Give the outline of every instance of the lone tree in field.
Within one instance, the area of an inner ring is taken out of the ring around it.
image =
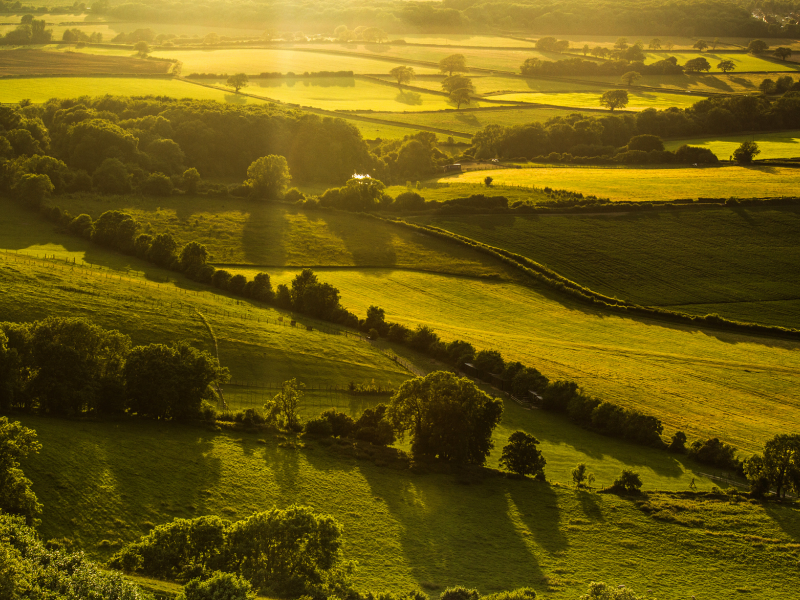
[[[752,141],[744,141],[733,153],[733,157],[736,162],[740,164],[752,164],[753,158],[761,152],[756,143]]]
[[[546,461],[538,447],[539,439],[522,431],[515,431],[509,438],[509,443],[503,448],[500,460],[500,466],[511,472],[524,477],[529,476],[541,481],[545,479],[544,469]]]
[[[442,89],[447,92],[450,93],[460,89],[466,89],[471,92],[474,92],[474,85],[471,78],[461,75],[455,75],[445,78],[442,82]]]
[[[283,194],[291,180],[289,168],[285,157],[278,155],[270,155],[259,158],[248,167],[246,185],[249,186],[254,197],[267,198],[277,198]]]
[[[437,458],[458,463],[484,464],[489,453],[493,446],[492,433],[502,417],[503,405],[501,400],[492,398],[467,378],[460,378],[449,372],[437,371],[423,377],[414,378],[403,383],[391,400],[387,414],[387,418],[401,439],[407,432],[412,435],[411,451],[414,456],[421,457]]]
[[[471,93],[470,89],[466,88],[461,88],[453,91],[450,95],[450,101],[457,103],[457,110],[460,110],[460,106],[463,104],[469,105],[471,101]]]
[[[752,54],[756,54],[765,52],[769,47],[767,43],[762,40],[752,40],[747,47],[747,51]]]
[[[709,47],[709,44],[703,40],[698,40],[693,46],[693,47],[701,52]]]
[[[692,59],[688,60],[684,65],[684,70],[688,73],[692,73],[704,71],[708,72],[710,70],[711,66],[707,59],[703,57],[699,57]]]
[[[134,49],[138,54],[138,55],[142,57],[146,57],[151,51],[149,44],[145,41],[141,40],[134,45]]]
[[[662,43],[660,39],[656,38],[653,38],[647,47],[651,50],[660,50],[662,46]]]
[[[579,463],[571,472],[573,482],[578,490],[587,487],[591,487],[595,480],[595,476],[587,471],[587,467],[585,463]]]
[[[454,54],[439,60],[439,68],[442,73],[447,73],[450,77],[455,73],[469,72],[466,66],[466,57],[462,54]]]
[[[415,78],[415,74],[413,68],[404,66],[399,66],[390,70],[390,74],[397,80],[399,88],[402,90],[402,85],[410,82]]]
[[[642,486],[642,482],[638,473],[628,469],[623,469],[621,473],[613,483],[611,489],[619,492],[638,493]]]
[[[585,58],[591,49],[589,45],[587,44],[585,44],[582,49],[583,55]]]
[[[486,176],[484,179],[484,183],[487,188],[491,186],[493,182],[493,178],[490,176]]]
[[[788,57],[792,55],[792,49],[787,47],[778,47],[773,53],[774,56],[781,59],[781,60],[786,61]]]
[[[606,107],[613,111],[618,108],[623,108],[627,106],[629,102],[628,92],[624,90],[611,90],[603,93],[599,101],[601,105]]]
[[[671,41],[667,41],[664,45],[667,50],[667,51],[671,51],[674,47],[675,44]]]
[[[626,73],[621,76],[621,80],[626,83],[630,87],[633,83],[633,82],[638,80],[642,77],[641,74],[635,71],[631,71]]]
[[[717,64],[717,68],[721,71],[726,74],[731,71],[735,70],[736,66],[734,62],[730,60],[723,60]]]
[[[244,73],[238,73],[231,76],[227,79],[227,85],[234,88],[236,93],[239,93],[240,89],[248,86],[248,76]]]

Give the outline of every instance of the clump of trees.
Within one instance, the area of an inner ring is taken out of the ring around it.
[[[261,592],[281,596],[299,597],[306,594],[327,596],[345,586],[349,565],[342,559],[342,528],[335,519],[303,506],[291,506],[287,508],[256,513],[243,520],[232,522],[213,516],[176,520],[156,527],[141,539],[126,546],[112,557],[108,564],[113,568],[154,577],[183,581],[209,577],[220,571],[237,575]],[[203,585],[199,582],[187,585],[187,600],[193,589]],[[213,587],[224,588],[220,580]]]
[[[105,414],[133,413],[150,418],[184,419],[198,417],[203,401],[216,399],[213,387],[229,378],[228,370],[220,366],[216,358],[183,342],[172,345],[154,344],[133,347],[129,337],[116,331],[106,330],[84,319],[53,317],[27,324],[0,323],[0,405],[5,411],[10,408],[56,415]]]
[[[745,461],[743,467],[744,472],[749,482],[751,493],[757,497],[764,497],[773,490],[777,498],[782,499],[789,493],[800,494],[800,434],[780,434],[765,443],[763,454],[755,454]]]

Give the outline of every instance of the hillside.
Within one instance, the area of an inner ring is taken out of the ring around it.
[[[757,207],[715,208],[623,214],[526,216],[522,215],[438,216],[410,217],[411,221],[437,226],[470,238],[526,256],[587,287],[603,294],[643,305],[661,306],[696,314],[716,313],[733,319],[800,328],[800,285],[794,275],[800,268],[800,241],[796,235],[800,222],[800,211],[795,207]]]
[[[746,593],[790,596],[797,585],[795,566],[800,527],[797,510],[717,500],[704,505],[702,517],[656,519],[637,508],[631,500],[500,478],[463,480],[453,476],[403,473],[350,457],[313,441],[301,449],[281,447],[279,438],[254,434],[214,434],[196,428],[165,423],[77,423],[24,416],[23,423],[36,428],[44,444],[41,454],[25,464],[45,508],[43,536],[72,537],[94,557],[103,558],[121,544],[172,518],[216,513],[231,519],[245,517],[253,511],[300,502],[335,516],[345,526],[345,556],[360,561],[355,583],[361,588],[402,591],[418,586],[434,596],[450,585],[461,584],[487,592],[527,585],[553,599],[574,599],[592,579],[624,583],[640,590],[651,589],[667,600]],[[651,501],[653,506],[684,507],[693,515],[701,506],[657,494]]]

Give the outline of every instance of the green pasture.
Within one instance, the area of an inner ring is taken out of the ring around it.
[[[719,159],[727,159],[733,155],[734,150],[744,141],[756,141],[761,152],[756,158],[761,159],[777,159],[800,158],[800,131],[788,131],[776,133],[757,133],[749,135],[720,136],[679,140],[667,140],[664,147],[668,150],[674,150],[685,144],[707,148],[711,150]]]
[[[415,125],[423,125],[451,130],[471,135],[490,124],[497,124],[505,126],[514,126],[539,121],[543,122],[550,118],[558,116],[565,116],[577,112],[575,109],[563,108],[529,107],[523,107],[495,109],[465,110],[427,113],[423,112],[415,113],[376,113],[369,116]]]
[[[626,37],[630,46],[640,42],[646,50],[652,39],[656,38],[660,39],[663,46],[671,42],[674,46],[673,50],[691,50],[698,38],[678,36],[641,36],[637,35],[627,36],[619,36],[613,35],[605,36],[557,35],[558,40],[565,39],[570,42],[570,52],[583,56],[582,49],[584,45],[589,45],[591,49],[597,46],[613,49],[619,37]],[[743,43],[745,48],[750,41],[726,39],[717,44],[719,50],[733,50],[741,48]],[[706,40],[709,44],[713,40]]]
[[[371,110],[400,112],[407,111],[454,109],[458,106],[446,96],[421,92],[405,87],[399,88],[396,84],[390,85],[363,79],[342,77],[316,78],[292,79],[253,79],[243,91],[261,98],[327,110]],[[203,80],[203,82],[217,86],[225,86],[225,80]],[[479,107],[480,103],[473,101],[470,106]]]
[[[492,48],[505,47],[520,47],[533,48],[534,42],[502,36],[498,36],[471,34],[422,34],[407,34],[399,35],[389,34],[390,40],[403,39],[407,42],[413,44],[424,44],[446,46],[472,46]]]
[[[738,74],[732,72],[727,74],[715,73],[670,75],[649,75],[645,74],[635,82],[635,86],[645,86],[654,88],[677,89],[695,92],[720,93],[724,94],[735,93],[760,93],[758,87],[763,80],[768,77],[775,79],[777,75],[757,74]],[[594,81],[599,85],[610,83],[618,85],[622,83],[620,76],[584,76],[581,80]]]
[[[177,48],[153,51],[152,57],[173,58],[183,63],[182,75],[194,73],[208,73],[229,74],[244,72],[250,75],[256,75],[264,72],[297,73],[325,71],[353,71],[357,73],[387,73],[395,66],[403,64],[403,60],[395,61],[374,60],[367,57],[342,55],[280,48],[258,49],[182,49]],[[435,72],[439,69],[414,66],[416,72]]]
[[[320,266],[385,267],[408,268],[490,278],[516,278],[516,273],[497,261],[475,251],[346,212],[330,211],[306,211],[285,205],[265,204],[258,205],[247,199],[202,197],[155,198],[136,196],[110,198],[97,195],[58,198],[59,205],[74,215],[88,213],[94,218],[113,207],[130,213],[146,227],[158,231],[170,231],[181,244],[194,240],[206,245],[210,252],[212,262],[219,264],[248,264],[269,267],[311,267]]]
[[[469,482],[452,475],[412,474],[375,466],[309,439],[303,448],[282,447],[281,438],[270,434],[215,433],[189,426],[152,422],[101,423],[65,421],[23,416],[23,424],[36,428],[44,449],[23,466],[45,508],[41,529],[44,538],[69,537],[98,560],[162,522],[211,513],[235,520],[261,510],[301,503],[333,516],[344,526],[344,556],[359,562],[354,583],[362,589],[402,591],[420,587],[433,595],[456,583],[489,592],[526,585],[553,599],[571,599],[584,592],[591,579],[625,584],[642,591],[650,589],[669,600],[687,592],[704,598],[748,592],[792,596],[798,582],[795,570],[798,517],[797,509],[718,501],[694,502],[657,494],[650,500],[656,507],[690,512],[669,522],[649,516],[628,499],[497,477]]]
[[[367,140],[374,140],[378,138],[385,139],[401,139],[408,135],[413,135],[419,130],[414,128],[413,126],[409,127],[401,125],[391,125],[358,120],[356,119],[345,119],[350,123],[358,128],[363,138]],[[440,137],[444,134],[436,134]]]
[[[740,320],[800,328],[800,286],[795,275],[800,269],[800,210],[793,207],[716,208],[640,213],[593,215],[539,215],[421,216],[410,220],[436,226],[473,239],[520,254],[547,266],[566,277],[600,293],[644,305],[668,306],[684,312],[704,314],[713,313]]]
[[[310,385],[346,385],[351,381],[396,386],[410,374],[369,344],[351,337],[329,333],[338,328],[221,294],[211,287],[196,283],[128,256],[103,250],[85,241],[57,231],[50,224],[3,202],[4,219],[0,224],[0,247],[19,254],[0,253],[0,310],[3,320],[26,321],[53,316],[80,316],[89,318],[102,326],[123,331],[138,344],[187,340],[202,349],[214,351],[213,340],[201,316],[209,322],[217,338],[220,359],[237,381],[275,383],[294,377]],[[297,319],[301,326],[289,327],[290,319]]]
[[[491,98],[497,100],[565,106],[579,108],[603,108],[600,101],[603,92],[595,91],[593,92],[576,92],[542,93],[532,92],[510,93],[492,95]],[[686,108],[705,98],[700,96],[628,90],[629,103],[624,110],[643,110],[649,108],[663,109],[673,107]]]
[[[362,314],[372,303],[385,309],[387,320],[400,322],[412,327],[422,324],[432,326],[445,340],[464,339],[478,347],[500,350],[506,358],[534,366],[549,377],[574,379],[590,394],[659,416],[668,431],[683,430],[692,437],[720,436],[748,453],[759,450],[761,443],[779,431],[791,431],[800,426],[800,399],[795,392],[800,379],[800,344],[674,324],[643,318],[629,318],[575,303],[555,293],[514,283],[400,270],[398,269],[319,269],[320,278],[340,288],[343,306]],[[297,270],[270,270],[275,282],[289,282]],[[250,276],[255,269],[234,269]]]
[[[437,182],[468,183],[481,187],[485,176],[490,175],[494,180],[494,187],[501,193],[502,186],[530,186],[563,189],[609,198],[616,201],[627,200],[640,201],[708,197],[767,197],[796,195],[798,188],[798,170],[790,168],[763,166],[742,167],[736,166],[714,167],[654,167],[632,168],[562,167],[543,166],[518,169],[505,169],[486,171],[473,171],[451,176],[439,178]]]
[[[101,96],[107,94],[126,96],[142,96],[151,95],[210,100],[227,103],[240,104],[252,103],[259,104],[265,101],[239,95],[221,90],[190,84],[179,80],[163,78],[103,77],[41,77],[43,78],[7,79],[0,80],[0,103],[15,103],[27,98],[36,103],[41,103],[53,98],[74,98],[82,96]]]
[[[701,57],[707,59],[711,67],[711,72],[720,72],[717,66],[722,60],[729,60],[735,63],[735,71],[752,72],[760,71],[764,72],[775,71],[797,71],[797,66],[792,63],[775,60],[765,60],[756,56],[742,52],[735,53],[714,51],[698,52],[686,52],[674,53],[663,51],[646,53],[646,63],[650,63],[665,59],[674,55],[678,60],[678,64],[684,65],[688,60]]]
[[[470,75],[477,94],[494,94],[504,92],[541,92],[545,93],[554,92],[592,91],[597,89],[597,85],[585,85],[562,81],[523,78],[519,77],[484,75]],[[428,76],[415,79],[411,85],[438,91],[442,90],[441,84],[444,76]],[[390,75],[381,75],[382,79],[391,80]]]

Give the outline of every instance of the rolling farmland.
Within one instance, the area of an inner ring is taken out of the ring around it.
[[[662,200],[707,197],[770,197],[792,195],[797,193],[797,171],[792,168],[763,166],[743,167],[737,166],[715,167],[676,167],[672,168],[646,167],[639,168],[563,167],[542,166],[519,169],[492,170],[493,185],[501,190],[503,186],[515,186],[563,189],[609,198],[616,201],[630,200],[635,201]],[[438,178],[437,183],[465,183],[481,185],[486,174],[482,171],[473,171],[457,175]]]
[[[39,50],[23,49],[0,51],[0,76],[23,75],[27,76],[40,75],[69,75],[80,74],[93,75],[97,74],[118,75],[125,74],[138,75],[167,74],[173,66],[169,61],[144,60],[136,58],[107,56],[83,53],[61,52],[46,52]]]
[[[602,95],[601,90],[596,92],[552,93],[543,93],[525,92],[498,94],[492,95],[492,99],[514,102],[533,103],[581,108],[601,108],[600,99]],[[668,106],[682,108],[690,107],[696,102],[705,99],[701,96],[637,91],[630,90],[628,94],[630,103],[626,106],[624,110],[643,110],[649,108],[658,108]]]
[[[665,141],[666,150],[674,150],[685,144],[689,144],[710,149],[720,159],[726,159],[730,157],[735,149],[744,141],[756,141],[760,150],[759,159],[777,159],[800,158],[800,131],[787,131],[778,133],[761,133],[746,135],[723,136]]]

